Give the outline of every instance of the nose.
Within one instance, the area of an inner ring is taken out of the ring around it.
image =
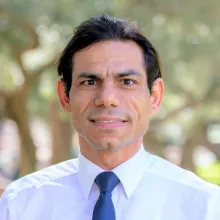
[[[106,82],[108,83],[104,83],[97,92],[97,94],[95,100],[95,105],[98,107],[104,107],[106,108],[111,107],[115,107],[119,106],[120,102],[119,101],[119,95],[117,90],[111,82]]]

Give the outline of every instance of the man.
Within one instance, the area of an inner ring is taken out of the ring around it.
[[[220,188],[202,180],[197,176],[145,151],[142,145],[144,135],[147,131],[150,117],[158,111],[163,97],[164,89],[157,53],[153,47],[134,25],[123,20],[103,15],[88,20],[81,24],[76,30],[73,37],[65,49],[60,59],[58,71],[61,78],[58,82],[57,89],[60,102],[64,110],[71,113],[73,126],[78,133],[80,148],[79,157],[47,168],[22,178],[9,186],[6,190],[0,203],[0,220],[79,220],[180,220],[220,220]]]

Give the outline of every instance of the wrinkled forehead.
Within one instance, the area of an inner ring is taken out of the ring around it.
[[[145,67],[142,50],[135,42],[131,41],[101,41],[103,42],[96,43],[76,53],[73,58],[73,71],[74,75],[78,75],[82,72],[96,72],[100,74],[103,73],[118,73],[126,71],[130,69],[140,72],[145,71]]]

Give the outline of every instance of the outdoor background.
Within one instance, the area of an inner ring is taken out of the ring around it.
[[[212,0],[96,0],[0,0],[0,7],[0,188],[4,189],[9,183],[26,174],[58,162],[78,156],[77,136],[71,126],[70,115],[63,113],[59,105],[56,93],[56,85],[57,77],[56,64],[60,54],[71,37],[76,26],[86,19],[103,13],[137,21],[146,36],[158,51],[161,58],[162,68],[162,73],[166,88],[164,100],[160,112],[152,119],[149,131],[144,139],[144,144],[147,150],[167,159],[180,166],[193,171],[206,180],[220,185],[220,60],[220,1]]]

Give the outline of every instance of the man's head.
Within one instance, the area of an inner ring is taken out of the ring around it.
[[[135,25],[126,21],[104,15],[89,19],[80,25],[76,30],[73,37],[68,44],[61,57],[58,68],[58,73],[61,77],[57,89],[61,104],[65,111],[72,112],[72,119],[73,125],[78,133],[81,147],[92,148],[98,150],[116,150],[135,143],[140,144],[144,135],[148,128],[149,120],[150,116],[158,111],[162,98],[164,89],[163,84],[158,56],[155,50],[148,40],[143,36]]]

